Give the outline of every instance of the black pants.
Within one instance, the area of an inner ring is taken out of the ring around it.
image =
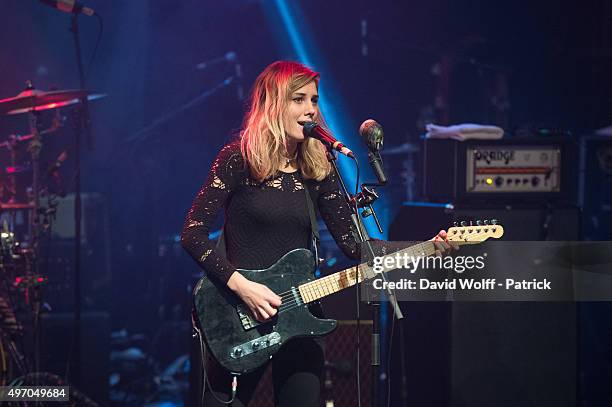
[[[274,391],[275,406],[284,407],[319,407],[320,387],[324,364],[323,340],[295,339],[286,344],[276,353],[271,361]],[[206,369],[208,377],[216,396],[225,401],[229,400],[231,392],[231,375],[218,365],[212,358],[208,357],[206,361]],[[238,407],[248,406],[254,394],[256,388],[267,366],[266,365],[246,375],[239,376],[236,398],[231,406]],[[204,397],[204,407],[214,407],[227,406],[216,401],[207,387]]]

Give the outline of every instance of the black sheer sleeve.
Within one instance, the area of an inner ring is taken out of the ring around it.
[[[244,167],[238,143],[226,145],[220,152],[214,162],[206,180],[195,198],[187,216],[181,235],[181,245],[208,275],[226,284],[235,269],[227,260],[224,253],[215,248],[216,242],[209,240],[209,234],[210,230],[217,217],[219,212],[232,192],[239,184],[240,180],[244,173]]]
[[[351,219],[351,211],[339,187],[335,173],[331,172],[324,180],[317,184],[315,189],[318,190],[317,203],[319,211],[328,229],[339,247],[347,257],[356,260],[360,260],[360,251],[355,239],[356,230]]]

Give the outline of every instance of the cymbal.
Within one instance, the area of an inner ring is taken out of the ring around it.
[[[87,97],[87,100],[94,100],[102,98],[106,96],[105,94],[98,94],[87,90],[79,89],[51,91],[47,92],[35,89],[26,89],[14,97],[0,100],[0,114],[8,115],[24,113],[54,109],[78,103],[81,98]]]

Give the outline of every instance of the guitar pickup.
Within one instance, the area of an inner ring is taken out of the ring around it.
[[[244,330],[249,330],[258,326],[260,322],[253,318],[248,309],[244,304],[239,304],[236,308],[238,316],[242,325]]]
[[[234,359],[238,359],[281,343],[281,335],[277,332],[273,332],[271,333],[244,343],[240,345],[233,348],[230,352],[230,357]]]

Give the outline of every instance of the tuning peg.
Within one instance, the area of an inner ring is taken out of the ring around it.
[[[485,219],[483,222],[485,226],[488,225],[489,221]]]
[[[470,226],[473,226],[473,222],[471,219],[469,223],[470,223]]]
[[[491,222],[492,225],[496,225],[498,222],[498,220],[496,219],[492,219]]]
[[[464,227],[467,225],[467,222],[465,221],[461,221],[460,224],[463,228]]]
[[[476,223],[477,226],[481,226],[482,223],[481,220],[477,220]]]
[[[456,221],[453,222],[453,227],[457,227],[458,226],[458,222]]]

